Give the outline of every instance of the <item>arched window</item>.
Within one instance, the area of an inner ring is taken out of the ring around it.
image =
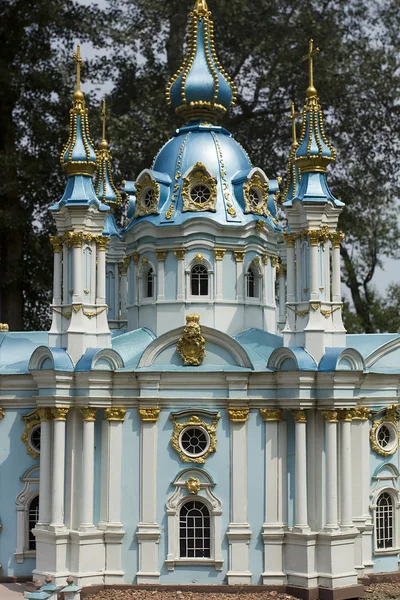
[[[191,271],[191,294],[194,296],[207,296],[209,292],[209,284],[208,273],[207,268],[203,265],[198,264],[193,267]]]
[[[35,537],[32,532],[36,525],[39,519],[39,495],[35,495],[32,499],[29,505],[28,510],[28,550],[36,551],[36,541]]]
[[[151,266],[148,270],[144,280],[144,297],[147,298],[153,298],[154,294],[154,272],[152,267]]]
[[[246,276],[246,294],[248,298],[259,298],[259,280],[258,273],[254,266],[250,266],[247,271]]]
[[[394,519],[393,500],[389,493],[383,491],[378,498],[376,508],[375,519],[376,545],[377,549],[386,549],[394,547]]]
[[[208,508],[203,502],[197,501],[189,501],[182,505],[180,512],[179,530],[180,550],[180,558],[210,558],[211,552],[210,514]]]

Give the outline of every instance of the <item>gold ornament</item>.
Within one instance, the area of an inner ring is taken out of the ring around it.
[[[265,222],[262,220],[257,220],[256,223],[255,227],[257,232],[261,233],[265,228]]]
[[[130,258],[129,257],[125,257],[123,261],[119,264],[119,268],[121,276],[126,276],[127,274],[130,262]]]
[[[0,408],[0,420],[3,420],[5,416],[5,412],[3,408]]]
[[[200,464],[204,464],[207,457],[211,454],[216,451],[216,430],[218,422],[220,418],[219,414],[216,415],[211,425],[208,424],[195,415],[191,416],[188,420],[183,423],[179,423],[176,419],[174,414],[171,413],[170,418],[173,423],[174,429],[170,442],[175,451],[176,451],[183,462],[191,462]],[[202,428],[208,433],[209,439],[209,446],[205,453],[198,457],[187,456],[183,451],[180,445],[180,436],[183,431],[190,426]]]
[[[199,366],[202,362],[206,354],[205,345],[205,340],[201,333],[201,328],[199,323],[200,319],[200,315],[195,314],[186,316],[186,325],[182,337],[178,340],[177,349],[178,354],[181,356],[185,366]]]
[[[228,413],[230,421],[234,423],[245,423],[248,419],[249,413],[249,409],[244,407],[240,407],[242,408],[234,408],[228,409]]]
[[[264,422],[274,422],[281,421],[282,419],[282,410],[280,409],[268,408],[263,408],[265,409],[260,409],[260,412]]]
[[[340,420],[346,422],[351,422],[353,418],[353,410],[351,409],[341,409],[339,415]]]
[[[135,252],[135,253],[132,254],[131,258],[134,264],[137,265],[138,265],[139,259],[139,254]]]
[[[326,423],[337,423],[338,421],[338,411],[336,410],[322,410],[321,413]]]
[[[167,220],[171,219],[172,216],[174,211],[174,204],[170,204],[170,205],[165,214],[165,217]]]
[[[88,407],[83,407],[79,409],[81,413],[84,421],[94,422],[96,419],[96,408]]]
[[[268,199],[269,183],[262,180],[259,174],[254,174],[249,181],[248,181],[243,185],[243,189],[245,205],[245,213],[251,213],[259,215],[272,217],[268,208]],[[251,192],[258,197],[258,202],[255,204],[250,195]]]
[[[8,332],[9,330],[9,325],[5,323],[0,323],[0,332]]]
[[[25,429],[21,437],[21,439],[26,445],[27,452],[32,458],[36,459],[40,457],[39,452],[32,447],[30,443],[30,438],[32,430],[34,427],[40,424],[41,420],[37,412],[38,409],[36,410],[24,415],[21,415],[25,425]],[[46,408],[42,410],[47,410]]]
[[[200,490],[201,485],[199,479],[194,477],[191,477],[186,480],[185,484],[188,490],[191,494],[197,494]]]
[[[183,204],[183,211],[204,211],[209,210],[215,212],[216,210],[217,192],[217,183],[216,178],[212,177],[203,163],[197,162],[187,177],[183,178],[182,196]],[[209,198],[204,202],[198,202],[192,199],[192,194],[193,188],[198,184],[207,187],[210,193]]]
[[[342,242],[345,236],[345,234],[341,232],[333,232],[331,235],[332,247],[335,248],[340,248]]]
[[[145,408],[143,409],[139,409],[139,414],[142,422],[157,422],[159,417],[160,411],[160,409],[156,408]]]
[[[235,250],[233,251],[234,257],[236,262],[242,262],[244,261],[245,251],[243,250]]]
[[[110,238],[107,236],[97,236],[96,241],[97,245],[97,249],[100,251],[105,251],[110,242]]]
[[[158,206],[160,195],[160,186],[156,181],[152,179],[148,173],[146,173],[140,182],[136,182],[136,193],[137,201],[136,199],[134,218],[145,216],[151,214],[159,214]]]
[[[263,264],[266,265],[268,264],[268,260],[269,260],[268,254],[263,254],[262,259]]]
[[[395,453],[398,448],[400,436],[398,425],[399,416],[398,413],[398,408],[396,405],[387,406],[386,412],[384,417],[378,420],[374,421],[370,433],[371,446],[374,451],[383,456],[389,456]],[[382,448],[377,439],[378,428],[384,423],[388,423],[388,428],[396,430],[396,439],[394,444],[388,449]]]
[[[112,421],[124,421],[126,413],[126,408],[112,407],[111,408],[107,408],[104,410],[105,416],[105,420]]]
[[[366,407],[359,405],[353,409],[353,420],[362,420],[360,421],[368,420],[370,412],[370,409]]]
[[[195,254],[195,255],[194,259],[199,262],[203,262],[204,258],[203,254],[199,253]]]
[[[174,251],[174,254],[178,261],[179,260],[184,260],[185,258],[186,250],[184,249],[179,249]]]
[[[50,236],[50,242],[53,247],[54,253],[60,253],[62,250],[63,240],[63,236]]]
[[[66,419],[69,408],[55,407],[53,407],[50,409],[52,417],[54,421],[65,421]]]
[[[306,412],[304,409],[300,409],[298,410],[294,410],[292,411],[293,417],[295,423],[306,423],[307,421],[307,417]]]
[[[286,233],[285,231],[284,236],[284,240],[285,238],[287,248],[294,248],[296,237],[297,237],[296,234],[290,233]]]
[[[216,261],[222,261],[226,252],[226,249],[220,248],[214,248],[214,256]]]
[[[40,422],[47,422],[52,420],[52,417],[51,408],[45,407],[40,407],[35,410],[35,412]]]
[[[158,261],[163,262],[166,260],[167,252],[168,251],[156,251],[156,257]]]

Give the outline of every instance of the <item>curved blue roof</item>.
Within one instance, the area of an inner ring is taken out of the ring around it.
[[[0,374],[25,374],[29,373],[29,363],[32,353],[40,346],[47,346],[48,340],[48,332],[9,332],[0,334]]]

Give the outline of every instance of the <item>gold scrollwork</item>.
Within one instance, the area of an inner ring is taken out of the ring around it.
[[[205,345],[205,340],[202,334],[199,322],[201,317],[198,314],[186,315],[186,325],[184,329],[182,337],[179,338],[177,346],[177,351],[184,362],[184,366],[199,366],[202,362],[206,354]]]
[[[243,186],[243,188],[245,207],[245,213],[251,213],[266,216],[270,216],[268,208],[268,199],[269,183],[262,180],[259,174],[255,173]]]
[[[84,421],[94,422],[96,419],[96,408],[88,407],[81,407],[80,410],[82,417]]]
[[[0,323],[0,332],[8,332],[9,330],[9,325],[5,323]]]
[[[36,410],[21,416],[23,420],[25,425],[25,429],[20,439],[26,444],[27,452],[31,457],[35,459],[39,458],[40,454],[33,446],[31,442],[31,434],[33,429],[40,425],[41,420]]]
[[[233,251],[234,257],[236,262],[242,262],[244,261],[245,251],[243,250],[235,250]]]
[[[184,249],[178,249],[174,251],[174,254],[178,261],[179,260],[184,260],[185,258],[186,250]]]
[[[190,477],[186,480],[185,484],[190,494],[197,494],[200,490],[201,486],[200,481],[198,478],[194,477]]]
[[[126,409],[125,408],[117,407],[112,407],[104,409],[105,419],[105,420],[112,421],[124,421],[126,413]]]
[[[353,419],[353,410],[351,409],[341,409],[339,415],[339,419],[342,421],[347,422],[351,422]]]
[[[398,421],[399,417],[396,405],[391,405],[386,410],[385,416],[378,420],[374,421],[370,433],[371,448],[377,453],[383,456],[389,456],[395,453],[398,448],[400,439],[400,432],[398,426]],[[387,445],[386,447],[382,447],[379,443],[378,438],[379,427],[386,424],[386,426],[393,435],[392,443]]]
[[[110,237],[106,236],[97,236],[96,239],[97,249],[100,251],[105,251],[107,248],[110,242]]]
[[[321,413],[326,423],[334,423],[338,422],[338,417],[339,415],[337,410],[322,410]]]
[[[256,231],[260,232],[264,231],[265,227],[265,223],[262,219],[256,221]]]
[[[217,414],[213,420],[211,425],[201,420],[197,415],[192,415],[187,421],[180,423],[177,421],[175,415],[171,413],[170,418],[174,426],[174,430],[170,442],[175,451],[176,451],[183,462],[192,462],[202,464],[204,464],[208,456],[216,451],[216,428],[221,415]],[[180,438],[183,431],[190,426],[201,428],[206,431],[209,437],[209,442],[207,450],[200,456],[188,456],[183,450],[180,444]]]
[[[50,236],[50,242],[53,248],[54,252],[55,253],[59,253],[62,251],[63,241],[63,236]]]
[[[282,411],[281,409],[271,408],[263,408],[259,410],[261,411],[260,412],[264,422],[274,422],[281,421],[282,419]]]
[[[359,405],[353,409],[353,420],[362,420],[360,421],[368,420],[370,412],[370,409],[366,407]]]
[[[230,421],[234,423],[244,423],[248,420],[249,414],[249,409],[245,407],[239,407],[237,408],[232,408],[228,409],[228,413]]]
[[[51,411],[52,419],[55,421],[65,421],[66,419],[69,408],[61,407],[53,407],[49,410]]]
[[[212,177],[203,163],[197,162],[187,177],[183,178],[182,196],[183,202],[183,211],[205,211],[207,210],[215,212],[216,210],[217,192],[217,183],[216,178]],[[197,185],[201,185],[209,190],[209,197],[203,202],[199,202],[193,199],[194,195],[192,192]]]
[[[5,415],[5,412],[3,408],[0,408],[0,421],[4,419]]]
[[[304,409],[300,409],[298,410],[294,410],[292,411],[293,417],[295,423],[306,423],[307,421],[307,415],[305,410]]]
[[[159,417],[160,412],[160,408],[141,408],[143,409],[139,409],[139,413],[141,421],[144,422],[157,422]]]
[[[136,182],[136,193],[137,199],[135,209],[134,218],[151,214],[158,214],[158,206],[160,195],[160,185],[146,173],[140,182]]]
[[[164,262],[166,260],[167,252],[168,251],[156,251],[156,257],[159,262]]]
[[[170,204],[170,205],[165,214],[165,217],[167,220],[171,219],[172,216],[174,211],[174,204]]]
[[[214,248],[214,256],[216,261],[222,261],[226,252],[226,249],[222,248]]]

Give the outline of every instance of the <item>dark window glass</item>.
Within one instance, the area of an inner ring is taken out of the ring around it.
[[[38,521],[39,517],[39,496],[35,496],[31,501],[28,510],[28,550],[36,550],[36,541],[35,537],[32,532],[36,525]]]
[[[191,275],[191,294],[195,296],[207,296],[209,292],[208,291],[208,284],[209,286],[208,277],[208,273],[207,268],[203,265],[196,265],[192,268]]]
[[[154,273],[152,268],[149,268],[149,269],[147,273],[147,277],[145,281],[145,297],[150,298],[152,298],[154,293]]]
[[[381,549],[392,548],[394,544],[393,541],[393,531],[394,533],[393,524],[393,504],[391,496],[387,492],[383,492],[378,498],[376,512],[376,521],[375,525],[376,533],[377,548]]]
[[[211,554],[210,525],[210,515],[207,507],[202,502],[196,501],[190,501],[183,505],[180,512],[180,558],[209,558]]]

